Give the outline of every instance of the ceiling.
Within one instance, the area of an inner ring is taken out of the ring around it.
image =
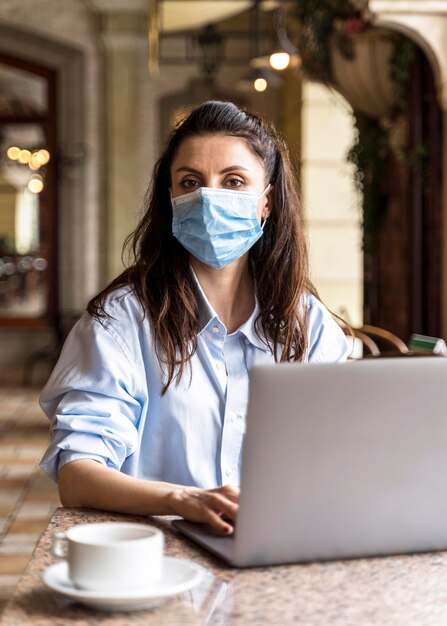
[[[253,0],[162,0],[160,3],[161,17],[161,26],[163,31],[168,32],[179,30],[185,30],[199,28],[207,24],[216,22],[233,16],[245,11],[253,5]],[[262,0],[260,3],[261,10],[271,10],[280,4],[278,0]]]

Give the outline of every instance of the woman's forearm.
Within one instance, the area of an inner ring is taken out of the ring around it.
[[[71,462],[63,466],[59,473],[59,491],[61,502],[66,507],[85,507],[130,514],[145,515],[178,515],[193,521],[209,523],[219,531],[229,535],[232,531],[232,527],[224,518],[235,519],[238,507],[239,489],[228,485],[208,490],[162,482],[138,479],[109,468],[96,461],[89,459],[84,459]]]
[[[89,459],[70,462],[62,467],[59,473],[59,493],[62,505],[72,507],[88,507],[123,513],[147,515],[170,515],[177,514],[174,504],[174,493],[183,490],[182,486],[167,483],[138,479],[109,468],[96,461]]]

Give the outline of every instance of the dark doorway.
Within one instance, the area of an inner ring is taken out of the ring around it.
[[[385,184],[386,192],[386,210],[382,218],[377,243],[377,252],[371,260],[373,283],[371,291],[375,297],[365,300],[365,322],[389,329],[407,341],[412,332],[439,337],[441,333],[440,308],[441,268],[442,171],[443,167],[442,149],[443,129],[442,111],[438,103],[433,72],[427,59],[421,50],[415,48],[408,99],[406,148],[401,152],[390,154]]]
[[[54,70],[1,53],[0,58],[0,276],[0,328],[53,328],[57,326],[58,308],[57,281],[57,240],[56,147],[57,143],[56,112],[56,74]]]

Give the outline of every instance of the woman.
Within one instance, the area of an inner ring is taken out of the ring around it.
[[[206,521],[225,534],[233,532],[230,522],[237,514],[240,460],[248,393],[248,373],[253,364],[286,361],[345,361],[348,344],[341,330],[316,296],[308,277],[307,255],[300,214],[300,206],[286,148],[272,127],[258,116],[229,103],[211,101],[198,106],[172,131],[165,150],[156,166],[145,212],[131,239],[134,263],[88,304],[87,312],[73,329],[41,397],[42,407],[52,421],[52,440],[42,462],[42,468],[59,483],[61,502],[68,506],[84,506],[137,514],[176,514],[194,521]]]

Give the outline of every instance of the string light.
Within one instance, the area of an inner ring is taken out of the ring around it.
[[[43,149],[40,149],[36,154],[36,158],[41,165],[44,165],[48,163],[50,159],[50,154],[47,150]]]
[[[31,156],[31,152],[30,151],[26,149],[21,149],[18,158],[19,163],[24,164],[28,164],[30,160]]]
[[[12,146],[8,148],[6,153],[9,159],[12,160],[18,160],[20,152],[20,148],[19,148],[15,146]]]
[[[16,146],[11,146],[6,150],[6,154],[9,159],[13,161],[17,161],[23,165],[28,165],[31,170],[36,171],[48,163],[50,159],[50,155],[49,151],[43,148],[32,152],[27,149],[22,149]]]
[[[43,190],[44,186],[42,177],[39,175],[33,175],[29,182],[28,183],[28,189],[33,193],[37,194],[41,192]]]

